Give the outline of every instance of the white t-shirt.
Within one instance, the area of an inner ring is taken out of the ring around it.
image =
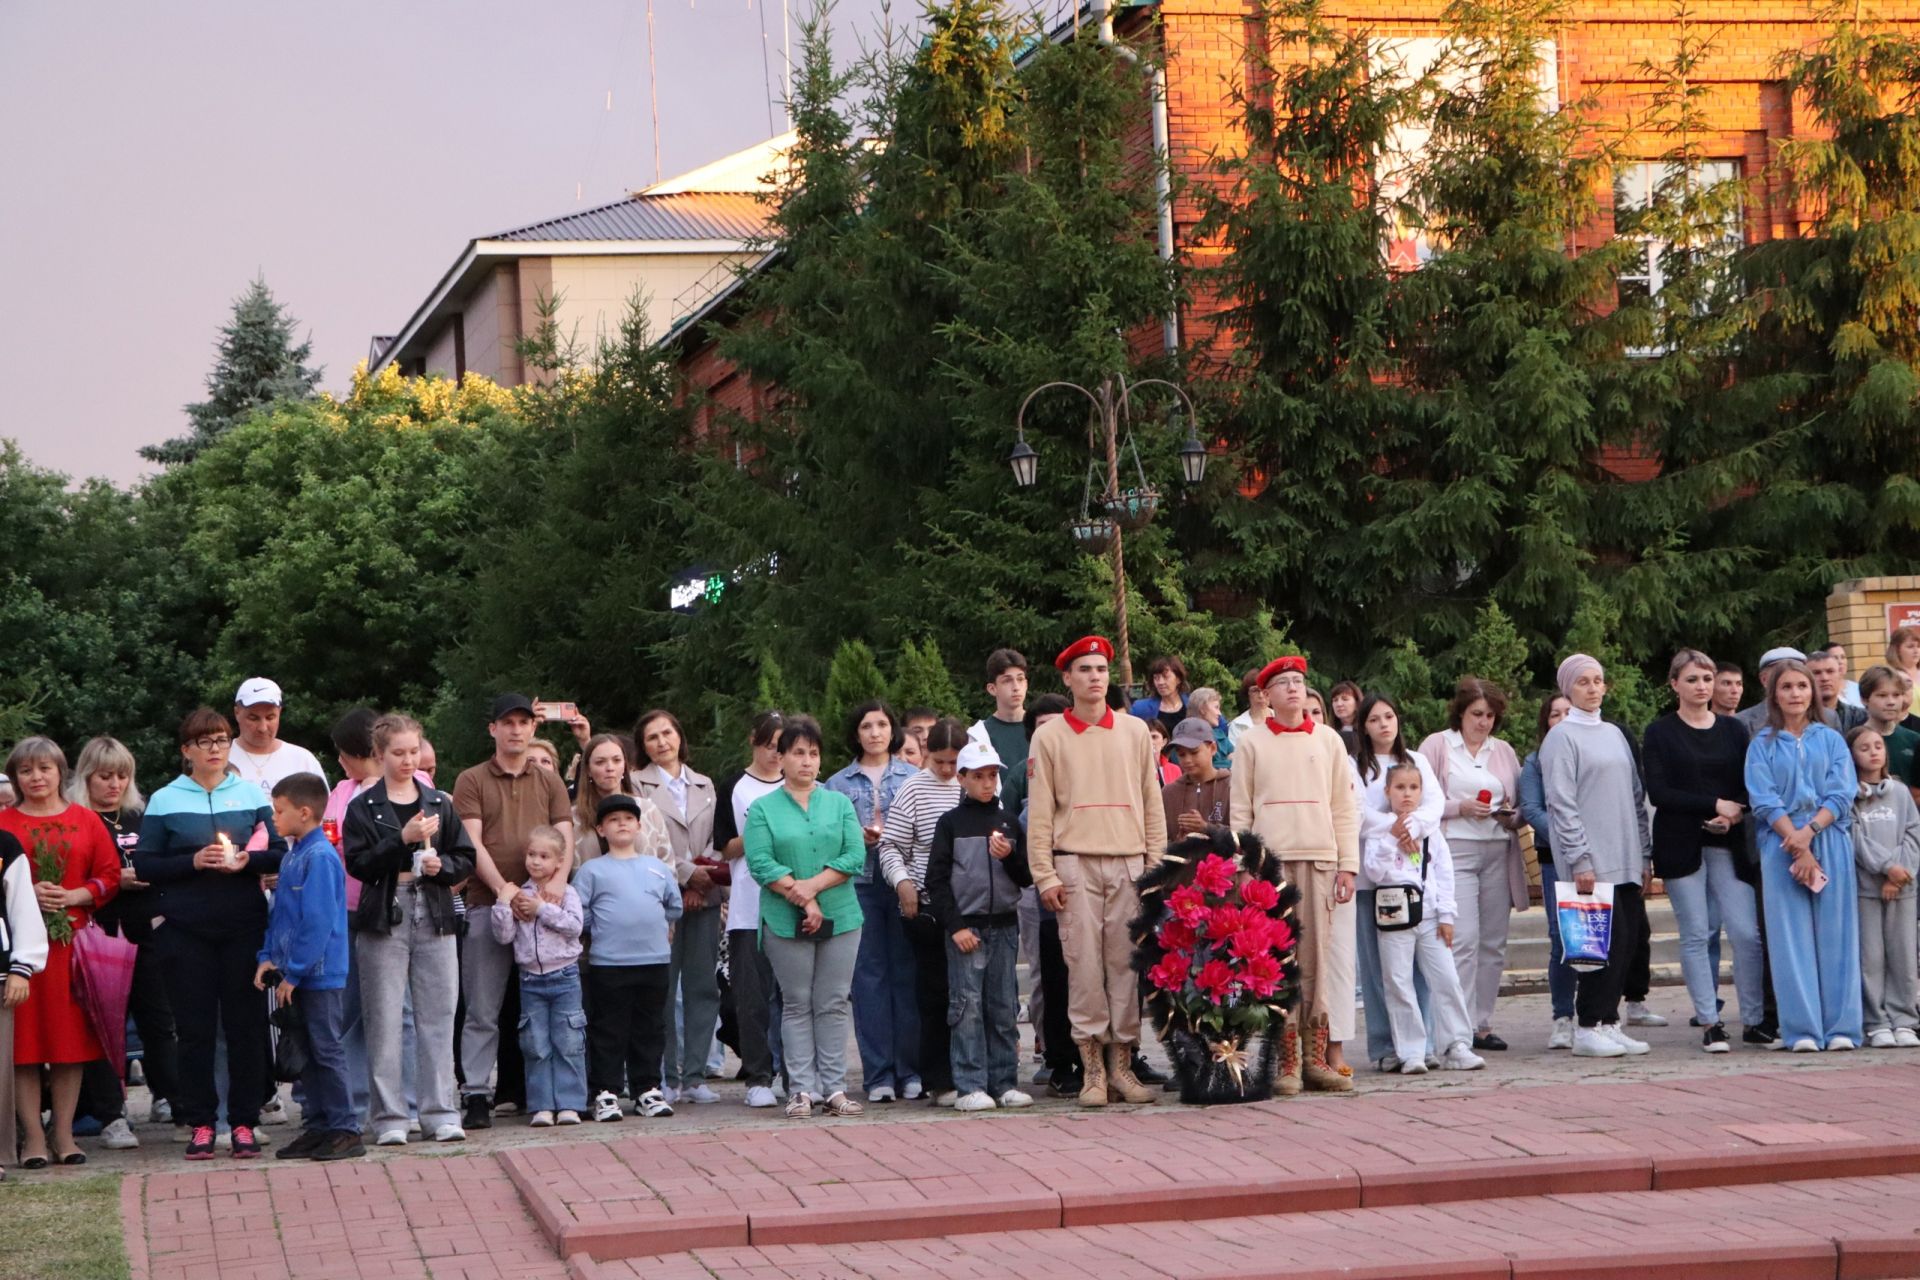
[[[727,925],[728,931],[758,929],[760,925],[759,901],[761,888],[753,879],[747,868],[746,858],[743,853],[739,858],[729,860],[730,876]],[[744,833],[748,810],[755,801],[779,789],[784,784],[780,777],[768,782],[745,771],[735,782],[731,795],[735,831]]]
[[[230,767],[242,779],[256,784],[264,794],[270,794],[272,787],[285,778],[302,773],[314,773],[325,779],[326,774],[317,758],[307,749],[283,741],[270,753],[257,755],[248,751],[235,740],[230,755]]]

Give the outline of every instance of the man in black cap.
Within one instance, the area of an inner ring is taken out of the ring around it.
[[[488,729],[496,747],[492,758],[460,773],[453,789],[454,808],[475,846],[476,868],[466,892],[470,912],[486,913],[504,887],[525,882],[525,840],[534,827],[549,823],[560,830],[566,850],[573,847],[571,807],[564,783],[555,771],[531,766],[529,752],[536,726],[530,699],[510,692],[493,700]],[[460,1042],[460,1061],[465,1082],[463,1127],[470,1130],[490,1127],[494,1100],[489,1087],[500,1052],[503,1003],[516,973],[512,945],[497,942],[488,928],[470,928],[462,941],[461,967],[465,1015]],[[517,1038],[508,1035],[509,1053],[517,1052]]]

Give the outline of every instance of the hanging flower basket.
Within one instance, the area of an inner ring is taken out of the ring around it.
[[[1102,500],[1106,510],[1124,530],[1135,531],[1150,523],[1156,512],[1160,496],[1156,488],[1147,487],[1124,490],[1107,496]]]
[[[1118,526],[1114,520],[1102,517],[1084,517],[1070,524],[1070,530],[1077,546],[1084,553],[1096,555],[1106,552],[1112,545],[1118,534]]]
[[[1259,1101],[1271,1097],[1278,1066],[1278,1040],[1297,1002],[1298,985],[1293,914],[1299,899],[1298,890],[1283,879],[1279,862],[1251,832],[1236,837],[1222,826],[1172,844],[1160,864],[1137,881],[1142,910],[1131,926],[1135,967],[1150,988],[1143,1005],[1170,1056],[1183,1103],[1201,1105]]]

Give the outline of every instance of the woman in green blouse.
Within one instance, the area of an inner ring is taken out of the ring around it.
[[[822,734],[811,717],[788,719],[778,739],[784,785],[755,802],[748,811],[743,840],[748,869],[763,891],[760,904],[764,951],[778,981],[782,998],[782,1044],[789,1098],[786,1114],[794,1119],[811,1116],[816,1099],[828,1115],[857,1116],[865,1108],[846,1094],[847,1052],[851,1007],[850,990],[863,918],[850,878],[864,867],[867,851],[859,820],[849,799],[816,783],[821,764]]]

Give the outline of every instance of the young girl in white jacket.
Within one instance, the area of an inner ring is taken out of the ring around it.
[[[1425,1074],[1426,1031],[1413,990],[1416,963],[1428,986],[1435,1044],[1445,1046],[1440,1056],[1442,1070],[1477,1070],[1486,1064],[1471,1048],[1472,1027],[1451,952],[1455,904],[1452,861],[1444,837],[1437,829],[1421,840],[1376,830],[1363,839],[1363,866],[1377,891],[1403,886],[1420,890],[1423,916],[1416,927],[1379,931],[1378,948],[1396,1052],[1402,1074]],[[1386,773],[1387,800],[1394,815],[1414,815],[1420,808],[1424,790],[1421,770],[1411,764],[1395,764]]]

